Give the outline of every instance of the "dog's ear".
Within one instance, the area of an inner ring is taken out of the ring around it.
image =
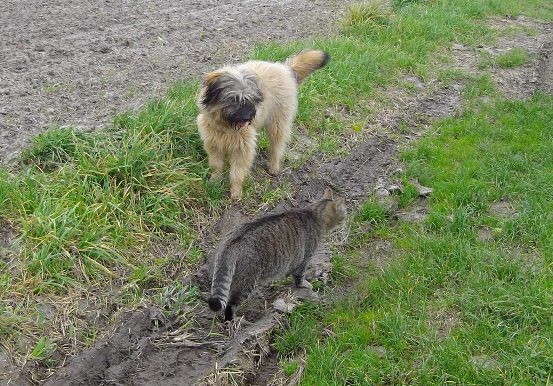
[[[219,71],[216,71],[208,73],[204,76],[203,83],[204,88],[205,86],[205,91],[202,103],[206,107],[217,102],[221,89],[218,85],[218,81],[223,74],[224,73]]]
[[[205,74],[203,81],[204,86],[208,87],[209,86],[215,83],[219,77],[224,73],[220,71],[215,71]]]

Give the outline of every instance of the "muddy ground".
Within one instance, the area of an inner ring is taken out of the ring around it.
[[[51,127],[69,125],[88,130],[107,125],[116,113],[137,108],[149,98],[163,95],[167,88],[177,80],[195,77],[224,63],[242,60],[252,49],[256,42],[283,41],[310,37],[331,32],[345,1],[329,0],[260,0],[148,1],[144,0],[102,1],[68,0],[2,0],[0,6],[0,160],[5,162],[14,158],[31,137]]]
[[[303,291],[297,292],[287,284],[263,289],[241,308],[237,323],[227,328],[201,304],[190,310],[193,322],[186,328],[172,320],[165,320],[158,309],[148,308],[128,313],[108,339],[98,342],[90,349],[70,359],[67,364],[46,381],[44,385],[173,385],[222,384],[232,378],[239,384],[266,385],[273,381],[282,384],[274,378],[277,360],[270,347],[270,331],[284,324],[282,309],[299,302],[301,298],[317,298],[316,294]],[[331,186],[347,199],[350,210],[354,210],[372,191],[386,198],[397,182],[399,165],[397,158],[399,148],[423,134],[425,129],[433,120],[453,115],[461,110],[465,81],[459,80],[447,85],[434,81],[424,84],[414,77],[406,77],[406,81],[414,83],[416,89],[411,92],[400,92],[390,99],[390,108],[371,121],[365,130],[371,133],[351,143],[351,150],[346,157],[325,158],[315,154],[299,170],[289,171],[278,178],[278,183],[288,181],[295,190],[290,199],[278,205],[276,210],[301,205],[317,197],[325,186]],[[519,68],[509,70],[493,69],[492,73],[502,90],[512,97],[527,97],[538,89],[552,92],[551,74],[553,70],[553,25],[535,22],[522,18],[515,20],[496,20],[498,27],[529,25],[537,30],[537,34],[531,36],[524,34],[500,38],[494,46],[474,49],[455,44],[451,52],[454,67],[476,72],[481,50],[486,50],[495,55],[511,47],[526,47],[531,55],[531,62]],[[310,276],[325,280],[331,267],[328,248],[324,247],[319,251],[315,264],[311,267]],[[220,234],[245,218],[240,207],[233,207],[210,230]],[[208,261],[190,280],[199,287],[204,297],[208,287]],[[348,232],[347,227],[329,239],[331,243],[345,242]],[[23,372],[12,384],[27,384],[28,373]],[[417,221],[421,216],[405,213],[397,214]],[[198,65],[199,72],[209,66],[205,63]],[[157,93],[156,89],[145,89],[145,93]],[[207,249],[207,255],[212,256],[212,249]],[[273,302],[278,299],[278,307],[273,307]],[[112,113],[105,111],[105,119]]]

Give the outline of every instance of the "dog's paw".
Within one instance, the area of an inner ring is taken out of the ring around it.
[[[213,172],[210,177],[209,182],[212,183],[219,183],[222,181],[223,173],[217,172]]]
[[[231,187],[231,192],[230,196],[232,201],[240,201],[242,198],[242,190],[241,188],[237,189],[232,189]]]
[[[281,168],[280,166],[268,165],[267,170],[269,174],[273,176],[277,176],[281,172]]]

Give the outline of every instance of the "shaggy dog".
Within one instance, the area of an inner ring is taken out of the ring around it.
[[[268,172],[274,176],[280,172],[285,150],[291,134],[291,127],[297,111],[298,100],[297,96],[299,84],[314,71],[325,66],[330,58],[325,51],[309,50],[287,59],[285,63],[279,63],[260,61],[251,61],[236,65],[230,65],[205,75],[197,102],[200,112],[197,118],[197,124],[208,158],[209,165],[212,170],[212,179],[220,179],[223,173],[225,158],[228,157],[230,172],[231,198],[236,201],[242,197],[242,185],[252,166],[256,153],[258,131],[263,127],[267,130],[270,148],[268,154]]]

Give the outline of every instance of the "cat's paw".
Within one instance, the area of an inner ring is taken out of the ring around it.
[[[301,282],[300,282],[295,285],[299,288],[305,288],[310,290],[314,289],[313,288],[312,284],[307,281],[306,279],[302,279]]]

